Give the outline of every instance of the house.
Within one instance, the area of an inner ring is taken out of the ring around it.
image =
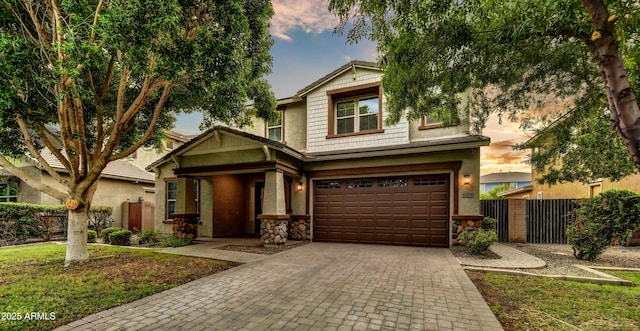
[[[508,185],[509,189],[517,189],[531,184],[531,173],[525,172],[499,172],[487,174],[480,177],[480,191],[484,193],[498,186]]]
[[[530,185],[521,186],[521,187],[508,190],[497,193],[497,197],[502,197],[506,199],[531,199],[531,194],[533,187],[534,186],[530,184]]]
[[[139,230],[148,229],[152,230],[154,225],[153,218],[154,212],[155,176],[143,168],[156,159],[188,141],[189,137],[168,131],[164,143],[167,150],[159,152],[152,148],[142,148],[127,158],[110,162],[103,171],[91,205],[98,206],[112,206],[112,225]],[[21,202],[37,204],[63,204],[59,200],[28,186],[17,177],[0,168],[0,202]],[[25,157],[14,161],[18,165],[36,178],[49,185],[64,190],[64,187],[46,172],[36,159]],[[47,163],[55,170],[63,174],[67,171],[62,164],[46,147],[41,153]]]
[[[489,138],[465,134],[467,128],[462,126],[444,127],[427,119],[411,122],[403,119],[396,125],[386,125],[385,99],[381,86],[381,71],[374,62],[352,61],[303,88],[293,96],[278,100],[278,118],[267,123],[256,119],[251,127],[236,129],[220,126],[213,127],[150,165],[146,168],[155,172],[156,202],[155,229],[163,232],[208,237],[250,233],[261,235],[263,243],[282,243],[288,238],[320,241],[374,243],[448,247],[452,241],[451,227],[465,217],[479,217],[479,148],[489,144]]]

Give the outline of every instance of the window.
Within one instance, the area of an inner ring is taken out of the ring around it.
[[[9,184],[0,184],[0,202],[17,202],[18,198],[18,189]]]
[[[277,111],[275,117],[271,120],[267,122],[267,137],[272,140],[282,142],[283,140],[283,129],[282,131],[283,125],[283,112]]]
[[[422,117],[421,124],[419,128],[420,129],[429,129],[438,128],[442,127],[442,121],[438,120],[435,115],[436,114],[430,114],[432,115],[424,116]]]
[[[167,198],[166,207],[166,212],[165,219],[171,219],[171,215],[175,212],[176,199],[177,195],[177,181],[170,181],[166,183],[167,187],[166,194]]]
[[[385,132],[382,128],[382,96],[379,82],[355,87],[327,91],[329,108],[328,125],[328,133],[327,138],[339,137],[347,135],[353,135]]]
[[[178,180],[166,181],[166,206],[165,210],[166,212],[165,219],[171,219],[171,214],[175,213],[175,209],[177,197],[177,192]],[[196,212],[200,214],[199,195],[199,180],[194,180],[194,198],[196,205]]]
[[[344,101],[339,101],[336,105],[336,134],[344,134],[374,130],[378,130],[379,106],[379,96],[368,96]]]

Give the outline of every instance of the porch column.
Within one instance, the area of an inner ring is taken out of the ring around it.
[[[262,214],[257,217],[261,220],[261,239],[263,244],[283,244],[287,241],[288,233],[287,229],[289,217],[286,213],[285,186],[284,175],[281,171],[267,171],[265,175],[264,200],[263,205]]]
[[[193,178],[187,177],[178,177],[175,212],[171,216],[174,222],[173,227],[173,236],[179,238],[189,238],[196,239],[198,231],[197,226],[199,219],[197,212],[195,197],[195,186]]]

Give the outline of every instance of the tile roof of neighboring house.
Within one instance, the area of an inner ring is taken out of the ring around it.
[[[121,159],[110,162],[103,171],[101,177],[106,178],[138,182],[155,183],[155,175],[127,161]],[[51,151],[45,148],[40,152],[45,161],[53,168],[66,173],[66,170],[60,161],[55,157]],[[28,159],[34,164],[40,168],[39,163],[34,159]]]
[[[192,139],[196,137],[198,135],[185,135],[178,133],[174,131],[169,130],[165,130],[164,133],[169,137],[175,140],[185,143]]]
[[[356,67],[378,70],[381,70],[377,63],[373,62],[365,61],[354,60],[346,64],[326,75],[307,86],[302,89],[296,93],[296,96],[302,97],[316,88],[322,85],[328,81],[343,73],[348,70],[355,70]]]
[[[518,182],[522,182],[531,181],[532,177],[531,173],[527,172],[500,172],[496,173],[491,173],[480,177],[480,184],[491,183],[503,183]]]

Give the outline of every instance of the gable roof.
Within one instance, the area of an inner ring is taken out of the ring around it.
[[[480,184],[491,183],[498,183],[521,182],[527,182],[532,180],[532,174],[529,172],[514,172],[508,171],[510,172],[505,172],[491,173],[480,177]]]
[[[213,127],[200,135],[175,149],[161,158],[148,165],[145,169],[149,171],[170,160],[172,157],[183,154],[196,146],[202,142],[210,138],[216,134],[216,132],[222,132],[256,141],[256,142],[284,152],[298,158],[302,158],[303,154],[300,152],[286,145],[276,141],[227,127],[218,125]]]
[[[105,178],[135,182],[155,183],[155,175],[125,160],[120,159],[108,163],[101,175],[102,178]],[[45,161],[54,169],[57,171],[66,173],[66,170],[63,165],[54,155],[49,149],[45,148],[40,153]],[[30,157],[26,159],[40,169],[42,168],[38,161]]]
[[[376,70],[381,71],[382,69],[374,62],[354,60],[346,64],[326,75],[307,86],[297,92],[295,96],[303,97],[315,89],[323,85],[327,82],[349,70],[355,70],[355,68],[360,68]]]

